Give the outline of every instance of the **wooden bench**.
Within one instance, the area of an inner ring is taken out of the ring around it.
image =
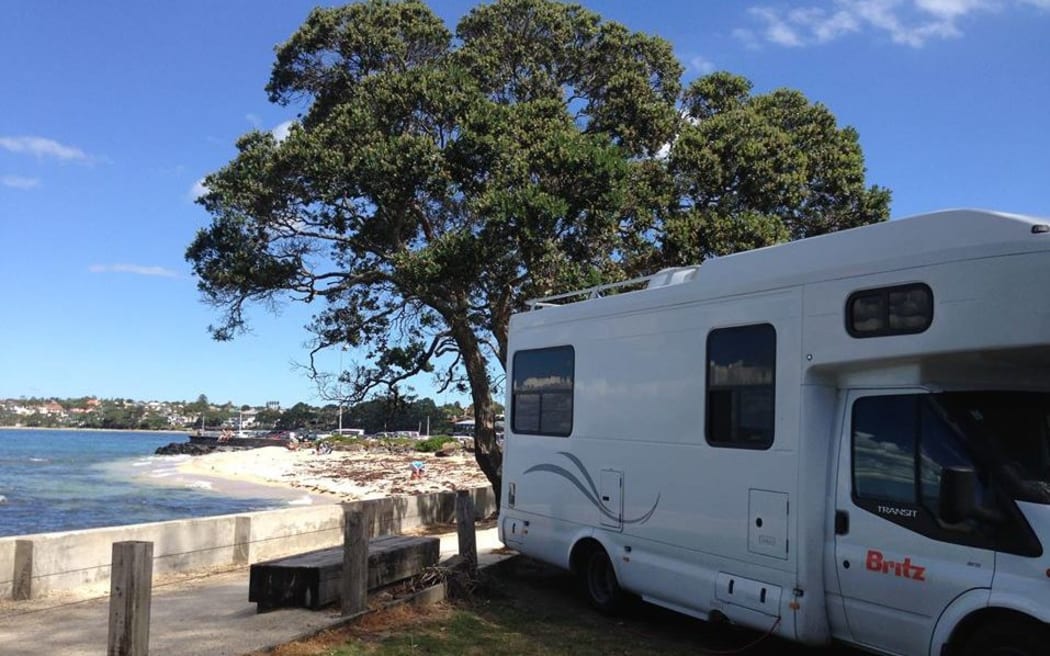
[[[263,612],[282,607],[303,607],[315,610],[339,600],[343,565],[343,547],[339,546],[254,564],[250,568],[249,601],[257,603],[257,612]],[[437,537],[385,536],[369,541],[367,588],[371,590],[414,576],[425,568],[439,563],[440,541]]]

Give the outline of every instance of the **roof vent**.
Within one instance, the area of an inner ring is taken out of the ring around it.
[[[660,271],[649,278],[646,288],[649,289],[679,284],[694,280],[700,267],[698,265],[687,267],[669,268]]]

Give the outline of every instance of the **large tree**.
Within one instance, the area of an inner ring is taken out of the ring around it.
[[[745,79],[718,73],[681,90],[682,69],[667,42],[604,20],[583,7],[544,0],[498,0],[470,11],[453,34],[423,3],[376,1],[314,11],[278,53],[267,90],[277,104],[300,103],[304,112],[283,141],[256,130],[238,140],[238,156],[204,181],[209,192],[200,201],[213,218],[186,251],[205,297],[224,312],[213,336],[227,340],[245,328],[245,305],[288,300],[320,304],[312,325],[316,351],[348,345],[362,350],[368,362],[343,373],[338,388],[349,403],[392,390],[412,376],[432,371],[444,385],[458,385],[470,392],[477,425],[477,462],[498,490],[502,456],[495,440],[493,395],[506,362],[508,320],[527,298],[566,291],[767,243],[880,220],[887,216],[888,193],[864,186],[863,163],[855,131],[837,128],[833,115],[791,90],[753,97]]]
[[[696,80],[683,94],[683,120],[673,148],[669,152],[666,173],[673,180],[672,208],[657,217],[660,239],[654,241],[659,265],[699,263],[707,258],[870,223],[887,218],[890,194],[885,188],[865,188],[863,157],[855,129],[837,128],[835,118],[825,106],[811,103],[798,91],[783,89],[757,96],[750,95],[751,85],[745,78],[725,73],[717,73]]]

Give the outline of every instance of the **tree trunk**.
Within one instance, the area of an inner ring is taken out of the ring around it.
[[[500,505],[502,470],[502,451],[496,440],[495,419],[487,362],[482,354],[478,340],[469,326],[456,322],[452,327],[452,332],[464,361],[471,390],[475,418],[475,460],[492,485],[497,509]]]

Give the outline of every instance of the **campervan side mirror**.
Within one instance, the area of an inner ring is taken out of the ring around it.
[[[939,514],[941,519],[947,523],[954,524],[975,517],[977,501],[977,476],[975,470],[969,467],[945,467],[941,473],[939,492]]]

